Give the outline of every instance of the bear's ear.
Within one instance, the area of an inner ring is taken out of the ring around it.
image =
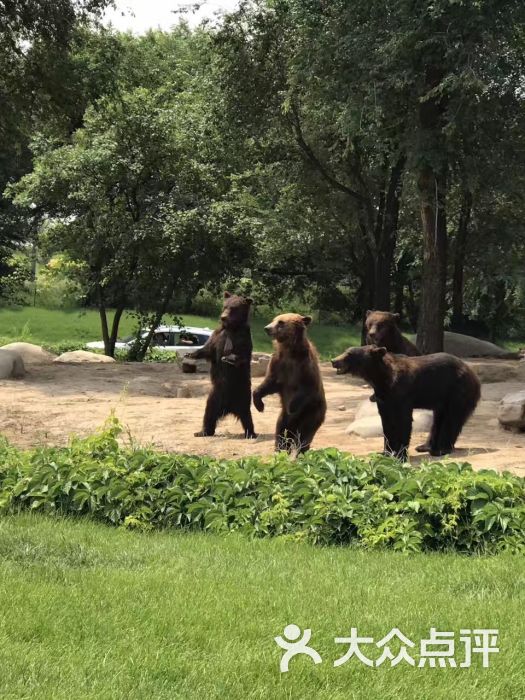
[[[252,305],[253,303],[253,299],[249,297],[247,297],[246,299],[245,297],[245,301],[248,305]]]
[[[373,353],[377,355],[379,357],[384,357],[387,352],[387,348],[385,347],[377,347],[373,349]]]
[[[393,318],[397,321],[401,320],[400,319],[400,313],[394,313],[393,316]]]
[[[371,310],[367,310],[366,313],[366,317],[367,317],[374,312]]]
[[[304,325],[307,326],[312,322],[312,317],[310,316],[303,316],[302,319]]]
[[[223,295],[226,299],[231,297],[233,295],[228,291],[224,291],[224,295]]]

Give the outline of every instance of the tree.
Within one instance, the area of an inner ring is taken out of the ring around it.
[[[173,92],[167,89],[168,80],[158,89],[118,85],[119,89],[88,107],[83,117],[83,125],[58,147],[52,138],[37,138],[34,169],[9,190],[18,205],[38,207],[51,220],[46,231],[47,246],[67,253],[72,260],[82,262],[89,298],[98,306],[106,355],[113,356],[121,317],[126,309],[134,309],[142,319],[151,319],[151,328],[145,343],[138,342],[136,358],[143,359],[154,329],[168,308],[176,290],[194,288],[230,269],[246,251],[246,245],[222,227],[223,214],[217,201],[228,184],[209,155],[216,135],[209,133],[201,93],[195,90],[195,80],[192,75]],[[223,249],[228,249],[228,240],[235,251],[225,259]],[[109,307],[116,308],[112,324],[107,320]],[[144,74],[148,74],[150,54],[146,52]]]
[[[374,293],[365,296],[374,304],[389,308],[392,260],[397,238],[401,185],[408,177],[416,183],[421,222],[422,268],[419,304],[418,344],[425,353],[442,349],[445,316],[448,233],[446,201],[465,151],[458,145],[467,143],[470,135],[502,115],[494,107],[494,97],[508,105],[519,102],[524,71],[523,27],[525,6],[518,0],[503,4],[495,0],[450,0],[386,3],[373,0],[335,1],[277,0],[271,3],[244,3],[219,35],[225,63],[225,86],[234,94],[234,119],[246,125],[258,124],[258,137],[276,151],[286,124],[312,173],[349,201],[355,220],[354,237],[360,235],[366,249],[365,280]],[[253,88],[243,100],[235,86]]]
[[[40,117],[47,116],[61,97],[63,88],[56,90],[57,71],[42,71],[42,65],[51,66],[61,61],[66,53],[78,23],[86,23],[97,17],[109,0],[58,0],[51,2],[44,0],[6,0],[1,3],[0,18],[0,294],[3,276],[10,272],[9,258],[14,247],[31,237],[35,227],[34,214],[16,209],[8,198],[2,196],[5,187],[19,178],[31,169],[31,155],[29,145],[32,130]]]

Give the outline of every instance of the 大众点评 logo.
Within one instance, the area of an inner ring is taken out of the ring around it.
[[[473,655],[480,655],[483,668],[489,667],[490,655],[498,652],[498,629],[460,629],[458,643],[454,632],[440,631],[432,627],[428,638],[420,640],[417,645],[397,628],[393,629],[376,643],[372,637],[364,636],[360,637],[356,627],[352,627],[349,636],[335,637],[334,642],[339,645],[345,645],[346,650],[343,655],[333,661],[333,666],[338,667],[348,662],[353,656],[357,661],[370,667],[377,667],[389,662],[392,667],[404,662],[416,668],[426,667],[439,668],[468,668],[472,665]],[[290,661],[296,656],[301,655],[309,657],[315,665],[322,663],[321,655],[309,644],[313,633],[309,628],[302,630],[295,624],[289,624],[284,629],[283,634],[274,638],[278,646],[284,651],[280,663],[280,669],[283,673],[288,671]],[[367,655],[375,647],[377,653],[371,657]],[[368,646],[367,653],[361,648]],[[391,646],[397,650],[392,651]]]

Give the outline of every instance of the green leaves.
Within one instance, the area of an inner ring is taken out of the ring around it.
[[[24,453],[0,442],[0,509],[5,513],[25,508],[64,515],[87,515],[109,524],[140,529],[181,528],[220,532],[238,531],[250,537],[283,537],[325,545],[355,545],[372,549],[390,548],[402,552],[450,550],[466,553],[490,553],[504,550],[525,551],[525,481],[517,476],[489,471],[475,472],[465,463],[432,463],[415,469],[378,454],[362,459],[331,449],[310,452],[293,461],[283,452],[268,458],[250,457],[238,460],[221,460],[200,456],[165,454],[134,446],[120,447],[119,438],[122,428],[113,416],[102,431],[84,440],[74,439],[66,448],[42,448]]]

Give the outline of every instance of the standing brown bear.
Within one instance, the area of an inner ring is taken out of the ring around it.
[[[249,316],[252,300],[225,291],[223,308],[220,318],[220,325],[213,333],[203,348],[188,355],[189,359],[209,359],[211,363],[210,375],[212,387],[207,400],[202,430],[194,434],[196,437],[213,436],[219,419],[229,414],[236,416],[241,422],[246,438],[256,438],[251,413],[251,369],[252,341],[249,323]]]
[[[396,313],[368,310],[366,317],[365,324],[368,344],[386,348],[388,352],[410,356],[418,356],[421,354],[418,349],[412,342],[402,335],[397,324],[401,315]]]
[[[350,373],[366,380],[374,389],[383,428],[385,453],[397,455],[406,461],[411,434],[413,408],[433,409],[434,414],[432,428],[427,442],[415,449],[421,452],[427,451],[434,456],[449,454],[453,451],[457,439],[464,425],[475,409],[480,397],[480,382],[474,372],[460,359],[445,353],[438,353],[424,356],[410,357],[388,353],[385,347],[366,346],[351,348],[331,362],[339,373]]]
[[[307,338],[306,329],[311,322],[311,317],[292,313],[288,313],[276,317],[264,330],[273,338],[275,350],[270,362],[264,381],[253,393],[254,404],[258,411],[264,411],[264,404],[262,400],[265,396],[276,393],[280,395],[282,409],[276,425],[276,433],[275,446],[278,451],[284,449],[290,452],[296,448],[299,454],[308,450],[315,434],[324,421],[326,412],[326,402],[317,353],[313,345]]]

